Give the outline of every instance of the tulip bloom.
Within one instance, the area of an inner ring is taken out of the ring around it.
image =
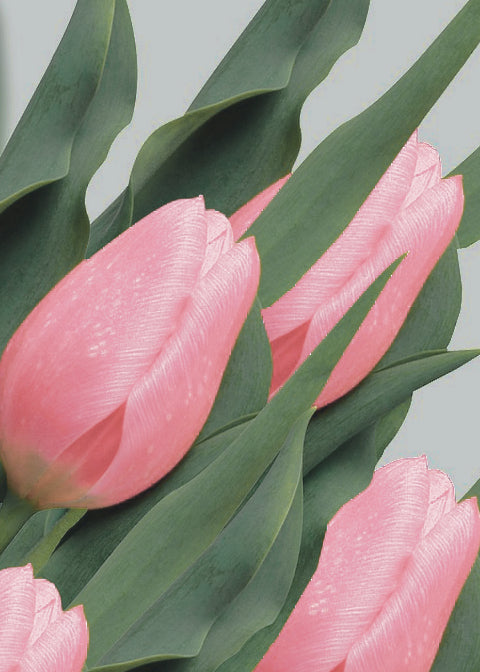
[[[262,313],[272,350],[273,362],[272,395],[276,392],[331,330],[374,280],[401,255],[408,253],[387,284],[337,365],[316,402],[317,408],[330,403],[347,393],[371,371],[390,347],[426,279],[452,239],[459,224],[463,209],[463,193],[460,175],[442,180],[440,160],[436,151],[426,143],[419,143],[416,132],[406,144],[342,234],[290,291]],[[232,216],[232,227],[241,236],[282,185],[279,181]]]
[[[253,237],[235,245],[229,220],[218,212],[205,209],[202,197],[172,202],[144,218],[62,279],[24,321],[10,341],[0,363],[0,451],[12,490],[41,508],[73,506],[95,508],[118,503],[148,488],[173,468],[187,452],[210,412],[232,349],[255,296],[259,279],[259,260]]]
[[[34,579],[31,564],[24,567],[8,568],[0,571],[0,669],[4,672],[80,672],[86,659],[89,638],[88,629],[82,606],[78,606],[65,612],[62,611],[60,596],[53,583],[43,579]]]
[[[328,526],[319,563],[314,575],[278,637],[256,668],[256,672],[425,672],[430,669],[453,607],[477,554],[480,543],[480,517],[475,497],[456,505],[452,483],[442,471],[428,470],[425,458],[398,460],[378,470],[368,488],[340,509]]]

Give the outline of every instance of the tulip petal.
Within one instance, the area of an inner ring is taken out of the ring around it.
[[[403,207],[407,207],[413,202],[426,190],[434,186],[441,178],[441,161],[437,151],[431,146],[426,143],[419,143],[417,161],[414,178],[404,203]]]
[[[279,636],[257,667],[255,672],[330,672],[343,662],[353,644],[376,619],[386,600],[396,589],[401,580],[406,562],[417,544],[427,510],[429,494],[429,484],[425,457],[396,461],[377,471],[369,487],[342,507],[328,526],[318,568]]]
[[[380,615],[363,637],[351,648],[345,667],[346,672],[429,672],[456,599],[466,579],[477,554],[480,543],[480,519],[476,499],[471,499],[461,503],[441,519],[414,551],[406,567],[398,589],[385,604]]]
[[[11,672],[20,659],[27,645],[34,622],[35,594],[33,583],[33,574],[31,565],[11,568],[0,571],[0,672]]]
[[[199,277],[203,277],[212,267],[217,261],[220,255],[228,251],[232,246],[234,242],[232,228],[228,219],[221,213],[214,210],[208,210],[204,213],[207,225],[207,246],[205,256]]]
[[[292,175],[288,174],[275,182],[258,194],[229,217],[232,228],[235,242],[237,241],[249,228]]]
[[[455,508],[456,503],[453,483],[445,473],[439,470],[429,470],[428,473],[430,485],[430,500],[427,515],[422,533],[422,537],[427,535],[429,531],[433,528],[442,517]]]
[[[33,584],[35,595],[35,616],[32,630],[26,648],[33,646],[39,637],[46,631],[50,624],[56,621],[62,613],[62,608],[60,596],[54,584],[44,579],[34,579]]]
[[[78,606],[68,611],[60,614],[59,618],[49,626],[47,630],[38,638],[33,647],[27,650],[21,661],[19,672],[81,672],[87,655],[88,641],[88,630],[82,606]]]
[[[435,187],[426,191],[407,208],[401,212],[388,234],[384,236],[371,257],[363,264],[342,289],[328,304],[320,307],[311,321],[300,358],[302,362],[380,273],[402,254],[408,251],[408,255],[396,270],[342,356],[316,403],[318,407],[325,405],[340,397],[360,382],[372,369],[385,353],[395,338],[424,282],[453,237],[460,221],[463,208],[463,196],[461,176],[441,180]]]
[[[302,278],[289,291],[270,307],[265,308],[262,312],[268,336],[271,342],[312,318],[318,306],[327,304],[344,286],[361,265],[369,258],[400,209],[408,193],[412,181],[417,160],[418,145],[415,133],[403,148],[354,217],[352,221],[339,237]]]
[[[136,380],[150,368],[159,350],[174,330],[197,280],[205,257],[206,239],[204,200],[200,198],[173,202],[156,211],[118,237],[90,259],[81,263],[53,289],[27,318],[10,341],[0,363],[0,425],[3,435],[2,440],[15,448],[4,452],[9,474],[14,481],[25,482],[25,476],[16,478],[15,471],[26,473],[24,462],[33,449],[48,460],[52,459],[94,425],[105,418],[124,402]]]
[[[109,416],[95,425],[72,444],[57,457],[49,463],[47,471],[35,481],[32,479],[28,497],[38,508],[54,508],[74,505],[94,484],[110,465],[118,450],[122,436],[125,407],[124,403]]]
[[[126,405],[122,441],[113,463],[78,505],[91,507],[106,506],[130,497],[153,484],[174,467],[188,450],[209,414],[234,343],[255,297],[259,278],[259,261],[253,238],[248,238],[227,252],[198,284],[175,332],[163,348],[151,369],[133,388]]]

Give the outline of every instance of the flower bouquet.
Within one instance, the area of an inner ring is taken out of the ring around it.
[[[448,350],[461,305],[458,251],[480,240],[477,209],[480,175],[478,149],[444,177],[438,152],[418,135],[417,127],[480,42],[480,0],[469,0],[413,66],[371,106],[336,129],[297,167],[301,107],[312,90],[327,78],[336,61],[360,40],[369,8],[368,0],[267,0],[205,84],[185,114],[153,131],[138,153],[127,185],[98,218],[87,215],[85,192],[119,133],[130,123],[135,105],[137,76],[135,42],[127,0],[78,0],[56,52],[0,158],[0,344],[0,457],[2,463],[0,533],[0,672],[364,672],[478,672],[480,665],[479,482],[458,502],[448,475],[429,466],[423,454],[378,465],[406,418],[414,391],[470,362],[480,350]]]

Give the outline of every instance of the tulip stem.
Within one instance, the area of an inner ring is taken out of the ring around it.
[[[36,511],[28,501],[20,498],[15,494],[8,489],[0,509],[0,553],[3,552],[25,523]]]

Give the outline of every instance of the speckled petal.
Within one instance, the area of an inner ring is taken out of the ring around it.
[[[161,208],[122,234],[90,259],[81,263],[52,290],[27,318],[12,338],[0,362],[0,424],[2,451],[11,484],[25,495],[31,486],[29,463],[32,451],[43,460],[52,460],[89,429],[109,415],[124,402],[137,379],[150,368],[162,346],[174,330],[198,278],[204,260],[207,241],[203,198],[175,201]],[[38,459],[31,475],[36,478],[43,467]]]
[[[480,543],[480,519],[476,498],[461,503],[440,519],[436,525],[414,551],[403,574],[402,580],[397,590],[385,604],[381,613],[371,627],[353,647],[348,656],[344,672],[429,672],[452,610],[477,554]]]
[[[127,401],[121,445],[115,459],[105,473],[78,504],[93,507],[109,505],[130,497],[156,482],[175,466],[187,451],[207,418],[217,392],[234,343],[255,297],[259,278],[259,260],[253,238],[248,238],[220,257],[219,261],[198,284],[175,332],[165,345],[151,369],[134,387]]]
[[[342,507],[328,526],[318,567],[315,573],[279,636],[256,669],[256,672],[330,672],[343,662],[354,643],[376,619],[385,602],[400,583],[405,565],[418,542],[428,507],[429,489],[426,461],[423,457],[396,461],[377,471],[369,487]]]
[[[20,663],[19,672],[81,672],[86,658],[89,638],[87,625],[82,606],[78,606],[61,614],[36,641],[33,647],[27,650]]]

